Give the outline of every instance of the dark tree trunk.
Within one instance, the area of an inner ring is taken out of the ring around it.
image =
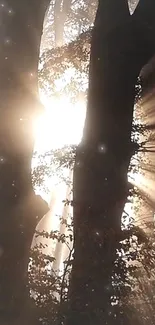
[[[1,253],[0,262],[0,318],[11,317],[21,310],[26,291],[25,286],[29,250],[34,232],[38,219],[44,215],[47,210],[45,202],[39,197],[35,195],[32,188],[31,173],[31,162],[34,142],[33,133],[33,123],[34,119],[43,109],[39,101],[37,75],[40,44],[43,26],[43,22],[46,9],[50,1],[46,0],[7,0],[1,8],[1,29],[0,36],[1,40],[0,59],[0,104],[1,108],[0,113],[0,249]]]
[[[121,233],[121,218],[128,193],[127,171],[134,150],[134,146],[131,141],[131,132],[135,94],[135,85],[141,69],[145,65],[155,52],[155,44],[153,34],[155,30],[154,26],[155,6],[155,1],[141,0],[133,16],[130,16],[126,0],[100,0],[97,13],[92,37],[89,80],[88,105],[84,132],[82,141],[78,148],[74,173],[74,190],[74,258],[69,295],[70,303],[70,312],[67,321],[67,325],[77,325],[124,324],[128,321],[123,316],[117,315],[117,307],[111,308],[111,297],[114,292],[112,285],[112,275],[116,253]]]

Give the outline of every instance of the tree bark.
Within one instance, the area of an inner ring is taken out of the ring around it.
[[[91,51],[89,80],[88,103],[86,119],[82,141],[78,148],[74,172],[73,196],[74,212],[74,259],[69,294],[70,311],[67,318],[67,325],[76,325],[124,324],[128,322],[121,310],[111,306],[111,298],[115,293],[112,282],[112,277],[115,267],[116,253],[119,243],[121,231],[121,218],[128,193],[127,171],[134,149],[134,145],[131,141],[131,133],[135,95],[135,84],[142,68],[155,53],[155,44],[153,36],[154,30],[154,20],[149,18],[155,15],[155,6],[153,1],[140,1],[134,15],[130,16],[126,0],[100,0],[95,21],[91,45]]]
[[[35,118],[43,109],[39,101],[37,76],[40,45],[45,11],[50,1],[26,0],[22,1],[18,0],[6,0],[1,8],[1,24],[0,75],[0,103],[1,107],[0,114],[0,177],[1,181],[0,188],[0,247],[1,251],[0,262],[0,319],[4,322],[7,318],[12,320],[22,309],[26,293],[26,276],[28,261],[29,250],[36,225],[38,221],[47,211],[47,205],[42,199],[34,194],[32,186],[31,173],[31,162],[33,151],[34,140],[33,131],[33,122]]]

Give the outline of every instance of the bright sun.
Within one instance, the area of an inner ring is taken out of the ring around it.
[[[48,99],[44,96],[40,96],[45,108],[44,114],[37,119],[34,126],[35,138],[35,150],[39,156],[39,154],[44,154],[48,151],[55,149],[62,148],[66,145],[75,145],[80,142],[82,135],[85,117],[86,107],[85,102],[79,102],[73,105],[65,96],[58,99]],[[61,224],[58,216],[64,217],[69,222],[72,211],[70,204],[66,208],[62,200],[71,199],[71,188],[63,181],[60,182],[59,177],[55,175],[47,179],[45,184],[49,192],[47,193],[39,187],[36,189],[36,193],[41,195],[49,204],[50,210],[39,223],[37,227],[39,231],[45,230],[49,232],[52,230],[60,230]],[[32,246],[40,243],[47,244],[48,248],[46,252],[47,254],[51,254],[51,246],[54,252],[57,246],[48,239],[46,243],[41,239],[36,239],[35,236]],[[63,261],[65,258],[66,251],[63,245],[60,250],[62,257],[60,260],[58,269],[63,269],[64,266]],[[67,171],[67,177],[72,178],[72,172],[64,169],[62,171],[65,177]],[[32,163],[32,168],[38,164],[38,160],[34,159]],[[64,234],[66,231],[65,227]],[[70,194],[68,195],[68,190]]]
[[[74,104],[69,101],[66,97],[62,97],[58,99],[52,98],[54,99],[48,99],[44,96],[41,96],[41,99],[45,107],[45,113],[37,119],[34,126],[35,138],[35,150],[42,153],[52,149],[60,148],[66,145],[78,144],[81,139],[85,117],[85,103],[79,102]]]
[[[49,99],[46,95],[41,94],[41,100],[45,108],[44,113],[36,120],[34,124],[35,146],[34,151],[37,152],[37,156],[42,155],[51,150],[60,149],[67,145],[76,145],[80,142],[82,135],[85,118],[86,106],[84,102],[78,102],[74,104],[69,101],[67,97],[55,98]],[[35,190],[37,194],[40,194],[50,205],[51,199],[51,193],[56,190],[57,186],[60,181],[58,176],[47,177],[45,183],[46,191],[41,187],[36,187]],[[37,157],[32,161],[32,170],[38,165],[39,161]],[[63,170],[64,176],[65,177],[67,171]],[[65,184],[61,184],[62,189]],[[59,194],[60,192],[60,184],[59,186]],[[61,200],[65,199],[63,196]]]

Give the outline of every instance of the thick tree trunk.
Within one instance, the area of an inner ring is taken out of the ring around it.
[[[42,33],[44,16],[47,7],[50,1],[26,0],[22,1],[16,0],[7,0],[1,8],[1,25],[0,74],[0,103],[1,107],[0,116],[0,178],[1,182],[0,187],[0,249],[1,253],[0,262],[0,315],[1,319],[8,317],[12,318],[14,313],[21,311],[22,304],[25,294],[25,283],[28,258],[28,254],[35,228],[39,218],[47,211],[47,207],[44,201],[35,195],[32,188],[31,175],[31,162],[34,142],[33,135],[33,122],[35,117],[42,111],[42,107],[39,101],[38,94],[37,72],[41,37]]]
[[[112,276],[121,229],[121,219],[128,192],[127,173],[129,164],[134,148],[131,142],[131,131],[135,93],[135,85],[139,74],[142,68],[155,53],[155,45],[152,30],[154,22],[148,18],[155,10],[154,2],[141,1],[147,9],[147,17],[142,9],[140,3],[134,15],[130,16],[126,0],[100,0],[92,38],[89,81],[88,106],[82,143],[78,147],[74,175],[74,251],[74,258],[69,297],[70,301],[70,312],[67,321],[67,325],[116,324],[125,324],[124,314],[117,315],[116,307],[111,308],[111,297],[114,293],[112,282]]]

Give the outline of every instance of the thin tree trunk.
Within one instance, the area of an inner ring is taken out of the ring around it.
[[[33,122],[35,117],[42,111],[42,107],[39,101],[37,75],[40,45],[45,11],[50,1],[26,0],[22,1],[16,0],[9,0],[4,2],[4,8],[0,7],[2,12],[1,17],[2,24],[0,56],[0,104],[1,108],[0,113],[0,178],[1,182],[0,187],[0,246],[1,250],[0,265],[0,317],[4,320],[8,318],[13,319],[13,314],[20,312],[23,304],[25,293],[25,282],[29,250],[35,228],[39,218],[47,211],[47,207],[44,201],[39,197],[35,195],[32,188],[31,173],[31,161],[32,157],[34,140],[33,135]]]
[[[53,263],[53,270],[59,274],[61,270],[60,269],[61,265],[65,260],[68,256],[69,252],[71,249],[71,247],[66,247],[67,243],[66,244],[58,241],[56,244],[55,250],[54,254],[55,260]],[[69,218],[70,207],[69,205],[64,203],[64,206],[62,212],[62,216],[60,216],[64,219],[61,221],[60,222],[60,227],[59,231],[60,235],[64,235],[67,236],[67,225]],[[71,186],[69,183],[67,186],[65,199],[69,201],[69,202],[71,201],[72,191]],[[69,174],[69,181],[72,181],[72,169]],[[69,238],[68,241],[69,242],[70,242]],[[64,260],[61,259],[65,258],[64,259]]]
[[[58,47],[63,45],[64,43],[64,26],[67,18],[68,12],[70,8],[71,2],[71,0],[55,0],[54,13],[54,17],[55,41],[55,46]]]
[[[144,23],[144,18],[140,13],[138,18],[138,7],[134,16],[130,16],[126,0],[100,0],[95,22],[91,46],[91,51],[89,81],[88,104],[86,119],[82,143],[79,145],[74,172],[74,187],[73,191],[74,213],[74,260],[69,294],[70,304],[70,311],[67,321],[67,325],[92,324],[98,325],[103,324],[123,324],[128,323],[123,314],[118,315],[119,309],[111,308],[111,297],[114,293],[112,278],[121,229],[121,218],[128,193],[127,171],[134,147],[131,141],[131,132],[135,94],[135,85],[139,74],[142,68],[155,52],[154,39],[150,37],[150,28],[155,28],[147,17],[148,25]],[[150,3],[149,12],[155,11],[154,5]],[[144,5],[149,6],[146,1]]]

